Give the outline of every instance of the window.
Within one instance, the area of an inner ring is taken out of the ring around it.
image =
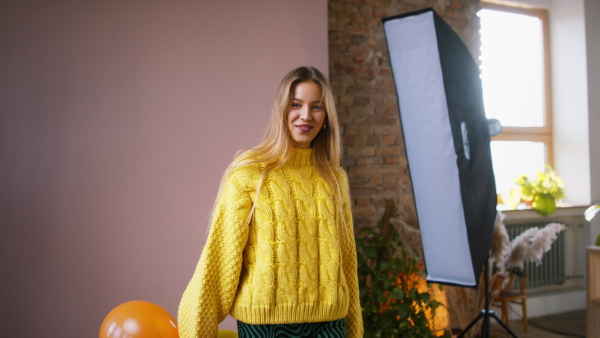
[[[481,21],[481,74],[485,107],[487,118],[497,118],[503,126],[503,132],[492,139],[491,147],[498,194],[507,194],[513,186],[514,180],[521,174],[533,175],[539,170],[543,170],[545,163],[553,164],[552,151],[552,131],[548,35],[548,14],[546,10],[515,7],[484,2],[479,13]]]

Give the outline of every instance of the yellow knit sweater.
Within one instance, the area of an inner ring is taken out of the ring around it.
[[[285,324],[330,321],[345,318],[348,337],[362,337],[363,330],[358,288],[356,253],[347,177],[342,168],[336,175],[343,195],[343,213],[346,229],[342,228],[336,203],[329,187],[312,166],[312,149],[294,149],[291,157],[285,165],[268,173],[256,201],[256,189],[263,164],[246,165],[232,170],[225,182],[214,213],[210,233],[195,272],[183,295],[179,308],[178,321],[180,337],[216,337],[219,323],[229,314],[238,320],[251,324]],[[250,224],[244,224],[254,203],[255,209]]]

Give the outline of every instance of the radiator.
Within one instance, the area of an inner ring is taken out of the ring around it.
[[[529,289],[553,285],[559,285],[564,283],[566,279],[565,264],[565,233],[566,230],[559,233],[558,237],[554,242],[550,250],[544,254],[541,264],[539,265],[533,262],[526,262],[524,269],[524,273],[528,276],[526,288]],[[527,229],[534,227],[543,228],[547,223],[532,223],[528,224],[524,224],[506,225],[506,229],[512,242],[512,240]],[[519,289],[520,279],[517,279],[514,288]]]

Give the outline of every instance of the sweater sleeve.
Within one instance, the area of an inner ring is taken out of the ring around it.
[[[342,169],[340,173],[339,183],[342,196],[343,208],[343,216],[345,220],[348,235],[344,247],[343,268],[345,277],[349,292],[349,309],[346,321],[347,337],[351,338],[358,337],[363,337],[364,331],[362,316],[362,312],[360,303],[357,266],[357,259],[356,244],[354,236],[353,218],[351,211],[348,180],[345,171]]]
[[[179,338],[216,337],[218,330],[218,324],[225,319],[231,308],[239,281],[242,265],[242,254],[248,238],[248,227],[246,221],[252,207],[252,203],[249,192],[244,189],[236,177],[234,169],[224,182],[214,210],[210,232],[193,276],[184,293],[179,306],[178,316]]]

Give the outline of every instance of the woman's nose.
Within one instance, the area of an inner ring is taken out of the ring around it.
[[[308,106],[306,106],[302,108],[300,118],[301,116],[301,119],[306,121],[312,119],[312,112]]]

